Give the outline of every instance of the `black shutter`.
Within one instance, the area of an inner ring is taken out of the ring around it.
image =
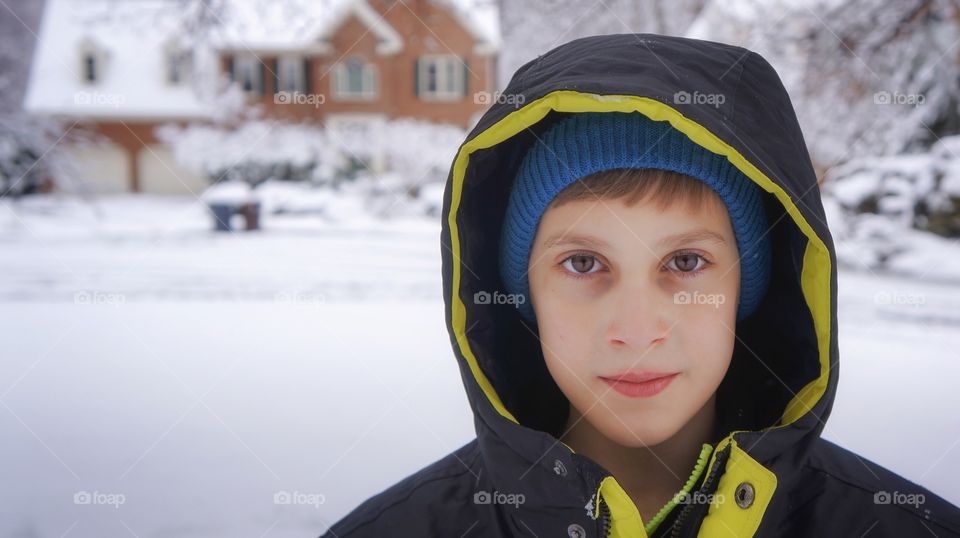
[[[257,68],[257,75],[260,83],[258,92],[259,96],[263,96],[266,88],[265,85],[265,74],[263,62],[258,60],[255,64]]]
[[[414,64],[414,95],[419,97],[420,93],[420,83],[419,85],[420,80],[419,76],[420,72],[420,58],[416,58]]]
[[[229,79],[231,82],[235,82],[236,78],[235,76],[234,57],[231,55],[227,55],[226,58],[227,65],[226,68]]]
[[[469,93],[470,79],[470,70],[468,64],[468,60],[465,56],[462,60],[463,72],[462,97],[466,97]]]
[[[311,67],[312,63],[309,58],[303,58],[303,89],[304,93],[308,94],[312,94]]]
[[[88,54],[85,58],[85,77],[87,82],[91,83],[95,83],[97,80],[97,57],[93,54]]]
[[[278,58],[274,58],[272,62],[272,66],[273,76],[272,75],[273,83],[273,93],[275,94],[280,91],[280,64]]]

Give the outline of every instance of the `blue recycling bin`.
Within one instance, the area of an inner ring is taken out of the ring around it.
[[[234,206],[230,204],[218,203],[210,203],[209,207],[214,217],[214,227],[215,231],[231,231],[231,219],[235,210]]]

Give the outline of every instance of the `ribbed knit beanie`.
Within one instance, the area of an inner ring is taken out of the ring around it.
[[[664,121],[653,121],[641,114],[616,112],[598,113],[575,113],[551,126],[523,158],[510,193],[501,234],[499,261],[500,274],[508,292],[526,298],[518,306],[521,316],[535,323],[535,316],[529,296],[528,267],[530,252],[540,219],[551,201],[565,188],[581,178],[609,169],[659,169],[672,171],[701,180],[715,192],[726,206],[736,238],[740,258],[741,282],[737,321],[752,314],[765,294],[770,275],[771,255],[761,189],[724,157],[703,148]]]

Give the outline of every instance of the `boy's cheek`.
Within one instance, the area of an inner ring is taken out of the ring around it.
[[[673,291],[671,302],[681,319],[696,319],[701,322],[712,323],[729,323],[734,320],[737,306],[739,283],[725,279],[698,283],[694,285],[679,287]]]
[[[556,352],[556,348],[545,348],[543,352],[547,368],[554,381],[569,400],[575,401],[587,398],[595,398],[601,394],[602,387],[593,385],[594,377],[589,371],[588,361],[580,359],[581,355],[572,350],[566,349],[559,356]]]
[[[688,359],[687,371],[690,377],[691,381],[714,390],[720,383],[725,375],[731,361],[735,337],[723,326],[702,326],[696,327],[684,328],[674,335],[682,344],[682,353]]]
[[[564,319],[573,324],[581,319],[589,317],[589,309],[593,307],[593,302],[597,297],[583,287],[569,286],[562,283],[545,283],[538,285],[531,285],[531,295],[532,305],[539,323],[549,320],[554,320],[558,323],[564,323]]]
[[[623,306],[622,296],[625,292],[615,287],[604,287],[602,283],[570,282],[568,278],[558,275],[541,274],[531,279],[530,297],[542,338],[547,327],[553,328],[548,332],[569,341],[564,344],[576,344],[576,335],[596,326],[598,322],[617,314],[613,309]],[[663,318],[677,327],[692,325],[701,331],[711,327],[724,331],[735,328],[739,280],[732,281],[725,277],[715,276],[709,279],[697,279],[693,282],[660,281],[658,286],[645,293],[658,295],[654,302]],[[628,311],[636,311],[630,306]]]

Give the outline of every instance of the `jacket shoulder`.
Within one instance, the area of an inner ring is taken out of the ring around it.
[[[407,536],[425,536],[450,534],[443,529],[457,521],[465,521],[468,517],[457,517],[457,513],[473,508],[472,497],[479,468],[477,460],[481,456],[475,439],[433,463],[417,471],[365,501],[329,528],[321,538],[333,538],[400,535]],[[467,521],[457,535],[466,531],[472,521]]]
[[[814,446],[807,464],[808,471],[820,475],[819,483],[823,493],[818,500],[836,514],[856,514],[864,517],[865,531],[872,528],[879,535],[896,532],[932,533],[939,536],[960,536],[960,509],[923,487],[867,459],[824,439],[819,439]]]

